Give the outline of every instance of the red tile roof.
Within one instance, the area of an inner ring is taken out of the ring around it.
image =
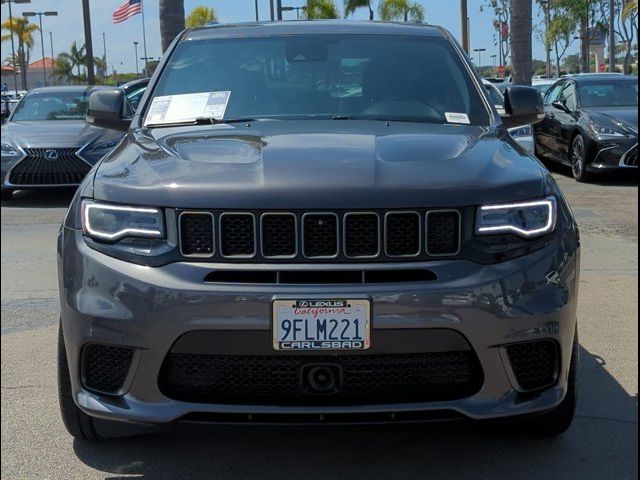
[[[52,58],[48,57],[44,57],[44,59],[41,59],[36,61],[29,64],[27,68],[30,69],[42,69],[44,64],[45,68],[49,69],[53,68],[54,64],[54,60]]]

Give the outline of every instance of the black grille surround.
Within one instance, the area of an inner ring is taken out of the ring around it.
[[[479,390],[484,379],[479,362],[473,351],[452,351],[444,352],[365,355],[220,355],[170,352],[165,359],[159,377],[159,389],[168,397],[181,401],[208,403],[221,403],[269,405],[339,405],[419,402],[452,400],[471,396]],[[312,365],[326,365],[339,371],[339,386],[329,394],[309,392],[305,387],[304,372]]]
[[[69,186],[79,185],[91,168],[91,166],[77,155],[77,148],[55,148],[24,148],[26,156],[11,169],[9,177],[9,182],[14,185],[29,186],[44,186],[48,185]]]
[[[520,390],[524,392],[528,392],[542,389],[551,386],[556,382],[559,365],[559,350],[555,341],[548,339],[512,344],[505,347],[512,370]]]
[[[626,152],[622,158],[622,162],[625,166],[632,167],[638,167],[638,146],[637,144],[632,148]]]
[[[94,343],[83,346],[81,361],[81,369],[84,386],[89,389],[97,392],[115,395],[120,394],[131,365],[133,359],[134,349],[127,347],[106,344]]]
[[[418,261],[433,258],[457,256],[460,252],[463,238],[463,219],[469,209],[465,207],[459,210],[442,208],[411,210],[277,211],[176,211],[180,219],[180,248],[182,256],[192,258],[205,258],[211,261],[281,263],[284,259],[289,263],[329,262],[333,263],[388,262]],[[201,225],[203,214],[213,218],[211,226],[214,232],[189,226],[190,220]],[[193,247],[205,243],[211,238],[217,239],[215,247],[207,243],[208,250],[202,253]],[[203,237],[200,241],[189,233],[196,231]]]

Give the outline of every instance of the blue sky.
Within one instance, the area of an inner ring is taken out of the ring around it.
[[[142,57],[142,30],[140,14],[120,24],[112,24],[111,13],[125,0],[91,0],[91,13],[95,56],[103,55],[102,33],[105,33],[108,63],[119,72],[135,71],[134,41],[140,42],[138,56]],[[45,54],[50,57],[49,32],[53,34],[54,51],[55,55],[68,48],[75,39],[82,43],[84,37],[82,19],[81,0],[31,0],[31,4],[17,4],[13,6],[14,17],[24,11],[58,10],[59,17],[43,17],[43,28],[45,35]],[[491,64],[490,54],[498,53],[493,43],[493,11],[485,6],[480,13],[480,6],[486,4],[486,0],[468,0],[472,48],[487,48],[481,60],[484,65]],[[214,7],[221,22],[254,21],[254,0],[185,0],[186,13],[199,4]],[[426,10],[426,20],[430,23],[444,26],[458,38],[460,31],[459,4],[458,0],[419,0]],[[157,0],[144,0],[147,35],[148,57],[160,57],[160,43]],[[260,20],[267,20],[269,16],[269,0],[258,0]],[[534,36],[534,58],[544,59],[544,48]],[[31,59],[38,59],[42,57],[39,35],[36,40]],[[10,42],[2,42],[2,60],[10,54]],[[284,5],[302,5],[305,0],[283,0]],[[543,18],[534,6],[534,24],[540,24]],[[356,19],[368,19],[368,12],[364,10],[352,17]],[[1,17],[4,21],[8,16],[8,8],[5,3],[1,8]],[[285,12],[285,19],[295,19],[295,12]],[[336,4],[342,9],[342,0],[336,0]],[[578,49],[574,44],[572,52]]]

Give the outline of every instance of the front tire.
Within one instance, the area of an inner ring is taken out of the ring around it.
[[[588,182],[591,176],[587,170],[587,151],[585,141],[582,135],[578,134],[573,140],[570,148],[569,157],[572,173],[575,180],[579,182]]]

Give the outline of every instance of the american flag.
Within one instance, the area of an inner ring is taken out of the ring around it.
[[[126,2],[115,10],[112,15],[113,23],[118,23],[122,22],[135,15],[141,13],[142,7],[142,0],[127,0]]]

